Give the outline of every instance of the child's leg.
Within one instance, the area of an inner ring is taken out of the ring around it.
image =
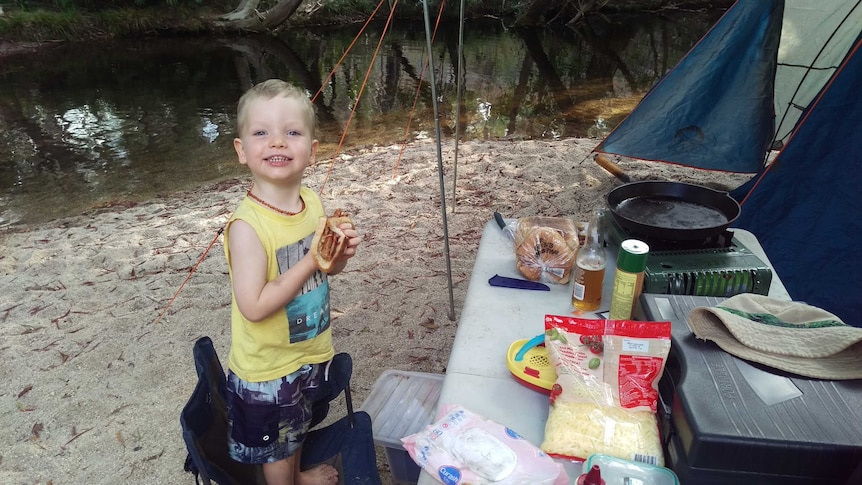
[[[276,462],[263,464],[263,470],[267,485],[334,485],[338,483],[338,474],[336,469],[330,465],[324,464],[317,466],[305,471],[300,471],[299,466],[301,453],[301,449],[296,454]]]
[[[294,485],[294,471],[297,455],[293,455],[284,459],[270,463],[263,463],[263,469],[264,475],[267,485]]]
[[[336,469],[330,465],[326,464],[322,464],[308,470],[301,472],[301,476],[297,479],[296,484],[299,485],[336,485],[338,482],[338,473]]]
[[[227,395],[229,431],[229,453],[233,459],[243,463],[262,463],[264,475],[268,485],[334,485],[337,481],[337,471],[331,465],[322,465],[303,472],[299,471],[301,451],[312,417],[312,397],[319,385],[321,365],[307,365],[289,376],[265,382],[245,382],[229,370],[228,374]]]

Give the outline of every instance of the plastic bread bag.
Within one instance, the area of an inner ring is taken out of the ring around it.
[[[530,280],[556,284],[568,284],[579,245],[578,232],[577,226],[570,219],[562,217],[547,217],[537,216],[519,219],[512,225],[513,237],[513,247],[515,252],[517,269],[524,277]]]
[[[568,477],[562,464],[555,461],[545,453],[512,430],[492,421],[479,416],[459,405],[445,404],[441,407],[442,417],[418,433],[402,438],[403,446],[415,462],[438,481],[447,485],[472,485],[489,484],[512,485],[567,485]]]
[[[656,413],[658,402],[658,383],[664,370],[671,343],[671,322],[643,322],[624,320],[589,320],[565,316],[545,315],[545,343],[549,359],[558,376],[551,391],[549,415],[541,448],[550,455],[582,460],[595,452],[663,467],[664,460]]]

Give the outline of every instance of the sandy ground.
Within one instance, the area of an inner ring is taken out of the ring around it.
[[[180,432],[179,415],[196,382],[191,349],[197,338],[210,335],[224,363],[229,345],[229,280],[219,230],[248,187],[246,180],[232,180],[147,203],[119,205],[39,226],[12,229],[0,236],[0,430],[0,484],[38,484],[195,483],[183,469],[186,451]],[[308,173],[307,184],[320,192],[328,211],[341,207],[351,214],[363,236],[363,244],[345,272],[331,279],[336,351],[348,351],[354,359],[353,396],[361,405],[379,374],[387,368],[444,374],[482,230],[496,210],[509,218],[533,215],[566,216],[580,222],[620,182],[587,157],[597,140],[569,139],[556,141],[502,141],[461,143],[455,171],[453,143],[443,147],[454,319],[449,318],[450,307],[436,143],[426,140],[408,145],[401,156],[401,146],[367,148],[320,163]],[[655,178],[693,182],[723,188],[736,187],[745,177],[696,171],[667,165],[620,160],[619,165],[636,180]],[[385,484],[393,483],[382,447],[378,447],[378,465]],[[336,417],[343,415],[343,408],[335,406]]]

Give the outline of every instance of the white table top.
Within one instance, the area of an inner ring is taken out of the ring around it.
[[[493,219],[486,224],[480,243],[459,324],[455,337],[438,405],[445,403],[457,403],[478,414],[512,429],[537,446],[541,444],[549,409],[548,396],[530,389],[518,382],[510,373],[506,364],[506,352],[512,342],[519,339],[531,338],[544,332],[544,316],[548,314],[571,315],[574,311],[571,302],[572,283],[565,285],[550,285],[551,291],[533,291],[489,286],[488,280],[495,275],[523,278],[517,270],[511,242]],[[598,312],[609,309],[616,252],[615,248],[608,248],[608,267],[606,271],[601,305]],[[748,231],[733,228],[734,236],[765,263],[771,266],[755,237]],[[788,293],[774,272],[769,297],[789,299]],[[564,462],[572,484],[581,472],[581,462]],[[430,485],[440,483],[423,470],[417,485]],[[583,318],[599,318],[593,311],[577,315]]]

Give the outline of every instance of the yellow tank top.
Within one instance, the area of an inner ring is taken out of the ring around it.
[[[283,377],[299,369],[303,365],[329,361],[334,355],[330,325],[330,306],[328,281],[325,273],[317,271],[306,282],[299,294],[283,308],[258,323],[247,320],[239,310],[232,291],[231,330],[231,343],[228,361],[230,369],[242,379],[251,382],[261,382]],[[224,247],[228,265],[231,261],[229,242],[231,223],[236,220],[243,220],[254,229],[268,256],[267,281],[271,281],[301,259],[309,250],[319,218],[325,214],[318,195],[303,185],[300,194],[307,208],[297,216],[287,216],[276,213],[253,202],[247,197],[243,199],[229,221],[224,236]]]

